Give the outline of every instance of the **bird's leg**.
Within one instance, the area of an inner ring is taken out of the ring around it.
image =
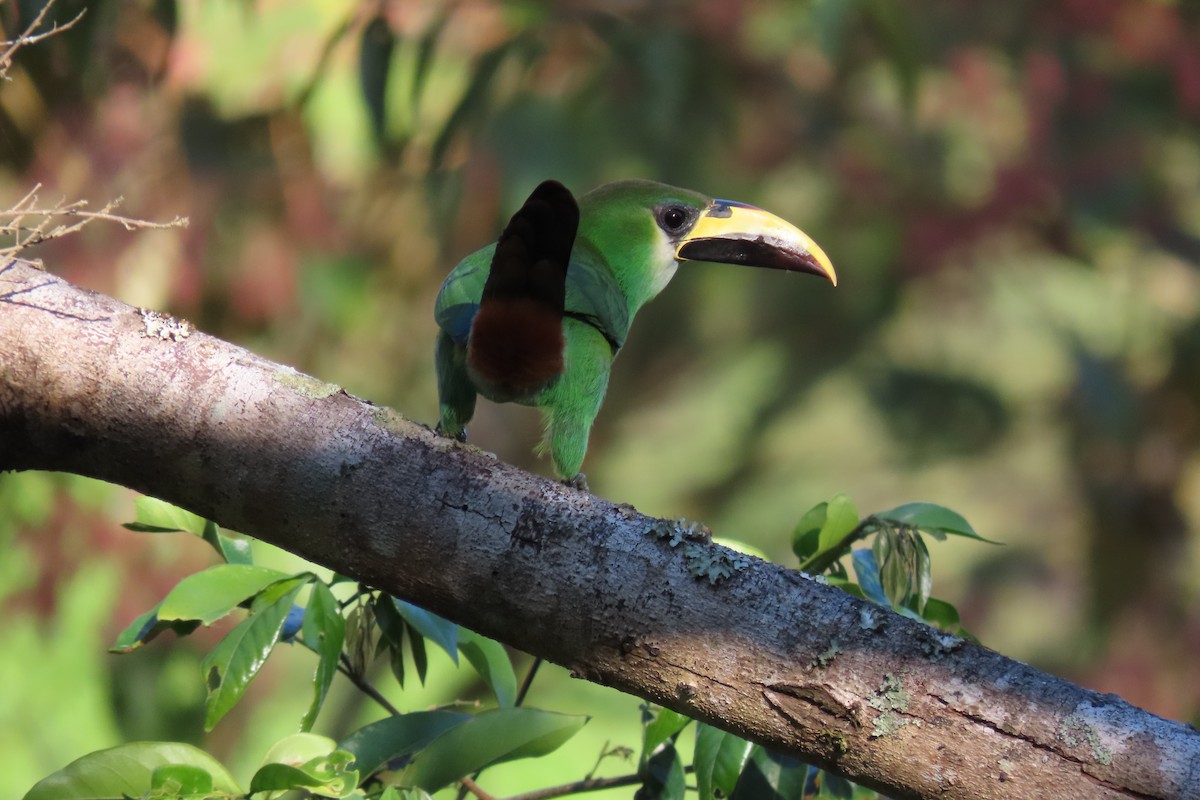
[[[584,473],[578,472],[571,478],[562,480],[562,483],[568,487],[587,493],[591,493]]]
[[[612,357],[610,345],[600,332],[591,326],[573,319],[566,319],[564,323],[567,345],[564,361],[571,366],[548,391],[541,404],[545,423],[545,435],[538,448],[539,454],[550,453],[556,472],[566,485],[588,492],[586,479],[581,470],[587,450],[590,429],[599,410],[606,388]]]
[[[439,402],[439,418],[434,430],[440,435],[462,442],[466,442],[466,424],[473,418],[476,402],[476,392],[468,374],[466,362],[466,347],[458,344],[444,331],[439,331],[435,355]]]

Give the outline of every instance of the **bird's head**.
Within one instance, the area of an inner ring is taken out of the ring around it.
[[[706,261],[804,272],[826,278],[836,286],[837,274],[825,253],[808,235],[776,215],[743,203],[709,198],[699,193],[649,181],[636,180],[608,183],[580,197],[579,238],[588,241],[605,259],[628,297],[631,313],[658,294],[668,284],[681,261]]]

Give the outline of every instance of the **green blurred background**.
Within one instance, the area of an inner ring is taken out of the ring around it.
[[[1169,717],[1195,721],[1200,704],[1197,526],[1200,507],[1200,6],[1133,0],[891,2],[887,0],[497,3],[168,0],[95,4],[61,0],[50,15],[61,23],[90,6],[74,29],[21,51],[0,92],[0,208],[10,207],[38,182],[42,201],[124,198],[123,213],[148,219],[191,218],[188,229],[132,232],[99,224],[33,252],[55,273],[133,304],[169,310],[216,334],[430,424],[436,417],[431,306],[441,278],[460,257],[491,240],[536,182],[554,176],[580,193],[608,179],[645,176],[760,205],[802,226],[834,259],[842,285],[726,266],[686,264],[664,295],[642,312],[616,369],[585,467],[594,493],[656,515],[698,519],[789,564],[789,530],[807,507],[845,490],[864,513],[919,499],[951,506],[1002,547],[952,542],[933,546],[935,593],[959,606],[966,627],[992,648]],[[0,477],[0,687],[0,795],[13,797],[75,756],[128,739],[165,738],[202,742],[245,779],[273,740],[294,729],[308,696],[291,688],[314,667],[308,653],[279,653],[231,717],[203,737],[198,659],[220,632],[158,642],[128,657],[105,653],[117,631],[210,557],[202,542],[129,533],[131,493],[69,476],[3,473]],[[490,771],[484,784],[499,794],[582,777],[604,743],[637,745],[636,701],[548,670],[534,687],[531,704],[598,717],[548,769],[524,763]],[[510,462],[550,474],[531,454],[539,429],[535,411],[482,404],[470,438]],[[470,673],[443,661],[426,690],[388,691],[405,710],[481,693]],[[316,726],[335,737],[375,712],[342,685]],[[0,1],[3,39],[21,31],[45,0]],[[607,760],[598,774],[618,774],[631,766]]]

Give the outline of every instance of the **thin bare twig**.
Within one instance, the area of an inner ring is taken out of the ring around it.
[[[594,791],[598,791],[611,788],[638,784],[644,781],[644,776],[637,773],[603,778],[596,778],[589,776],[581,780],[556,786],[547,787],[508,797],[504,800],[543,800]],[[695,768],[691,765],[686,765],[683,770],[687,774],[693,773]],[[696,788],[688,785],[687,790],[691,791]]]
[[[462,786],[479,800],[497,800],[494,796],[478,786],[473,779],[464,776],[461,780]]]
[[[98,211],[86,210],[87,201],[62,202],[50,208],[37,208],[39,183],[11,208],[0,212],[0,236],[12,237],[13,244],[0,248],[0,257],[15,255],[30,247],[77,232],[86,225],[96,220],[112,222],[122,225],[126,230],[143,229],[158,229],[184,227],[189,223],[186,217],[178,216],[166,222],[156,222],[128,217],[113,213],[123,200],[119,197],[109,202]]]
[[[542,663],[542,659],[535,657],[516,695],[514,702],[514,706],[521,706],[527,695],[531,687],[534,678],[538,670]]]
[[[506,800],[543,800],[575,794],[641,783],[643,779],[639,774],[627,774],[627,775],[603,778],[588,778],[571,783],[535,790],[506,798]]]
[[[38,34],[33,33],[42,23],[47,15],[54,5],[56,0],[48,0],[36,17],[16,39],[9,41],[0,41],[0,46],[6,46],[5,52],[0,53],[0,79],[5,79],[15,54],[21,47],[35,43],[60,33],[71,28],[85,15],[87,9],[82,9],[72,20],[60,26],[56,25],[48,31]]]
[[[508,797],[504,800],[549,800],[560,797],[641,783],[644,779],[643,775],[636,773],[604,778],[597,778],[593,775],[603,759],[611,755],[616,755],[627,749],[619,747],[609,750],[607,741],[598,760],[591,771],[581,780],[555,786],[547,787]],[[460,780],[461,790],[474,795],[479,800],[498,800],[480,787],[473,778],[465,777]],[[694,767],[690,765],[684,767],[684,773],[693,773]]]
[[[610,742],[606,740],[596,761],[592,768],[581,781],[591,781],[605,759],[611,757],[621,757],[628,762],[634,753],[633,750],[625,746],[609,747]]]
[[[400,716],[401,712],[385,697],[363,676],[357,673],[353,668],[347,656],[343,653],[340,657],[339,671],[347,677],[353,684],[393,716]]]

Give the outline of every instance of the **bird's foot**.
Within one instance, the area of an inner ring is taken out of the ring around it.
[[[467,439],[467,432],[464,427],[455,433],[450,434],[445,431],[440,421],[435,427],[435,433],[445,437],[455,439],[456,441],[465,443]]]
[[[591,493],[587,483],[586,477],[583,472],[578,472],[576,475],[569,479],[563,479],[563,484],[571,488],[584,492]]]

